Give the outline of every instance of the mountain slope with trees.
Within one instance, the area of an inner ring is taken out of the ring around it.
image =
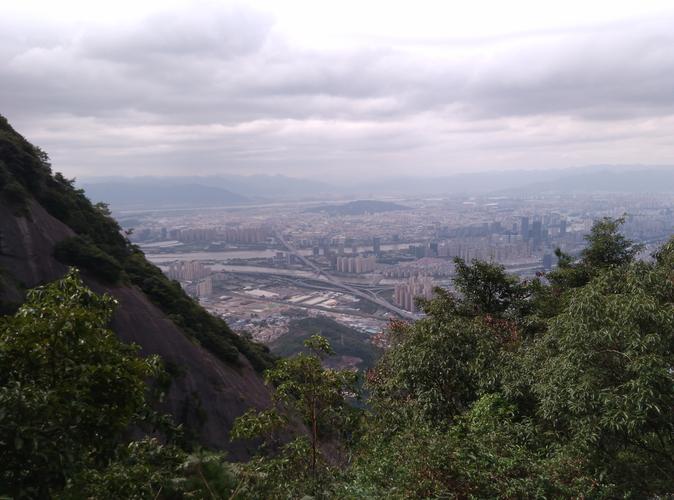
[[[139,249],[130,244],[103,204],[93,205],[73,183],[58,173],[53,174],[47,156],[14,131],[4,118],[0,117],[0,312],[13,313],[22,302],[27,289],[63,277],[71,265],[80,268],[86,284],[98,293],[107,292],[120,303],[112,317],[112,328],[122,340],[140,345],[144,355],[156,354],[161,356],[172,374],[172,383],[160,407],[174,416],[197,441],[209,446],[229,449],[234,457],[245,457],[244,447],[229,442],[229,431],[235,418],[251,407],[263,407],[269,403],[269,393],[259,373],[272,364],[267,348],[234,334],[223,321],[210,315],[183,292],[179,284],[168,280],[159,269],[148,262]]]

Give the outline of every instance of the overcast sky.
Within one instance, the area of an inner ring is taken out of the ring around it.
[[[674,4],[670,1],[436,1],[374,1],[370,0],[210,2],[118,0],[114,2],[51,0],[0,0],[0,110],[24,136],[50,153],[55,168],[69,176],[270,173],[312,177],[400,175],[435,175],[498,169],[572,167],[594,164],[674,164]]]

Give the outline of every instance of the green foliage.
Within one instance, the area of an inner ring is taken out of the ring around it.
[[[338,475],[338,469],[324,461],[320,454],[317,458],[317,465],[315,471],[307,467],[307,457],[312,455],[312,447],[309,439],[305,437],[298,437],[281,447],[276,454],[268,456],[259,456],[238,467],[238,477],[239,483],[230,498],[245,499],[286,499],[291,500],[303,498],[334,498],[335,479]]]
[[[139,358],[138,347],[122,343],[107,327],[116,302],[110,297],[97,295],[84,286],[76,271],[72,270],[62,280],[29,291],[27,300],[14,315],[0,319],[0,496],[7,495],[13,498],[229,498],[240,483],[238,471],[222,454],[200,451],[189,454],[173,444],[163,444],[151,437],[137,441],[125,441],[132,425],[150,432],[166,429],[165,417],[156,415],[147,405],[148,390],[145,380],[158,377],[162,365],[157,357]]]
[[[436,299],[424,303],[426,317],[412,324],[394,323],[390,333],[392,346],[368,377],[371,409],[351,466],[335,487],[336,497],[409,498],[579,497],[584,498],[669,497],[674,491],[674,239],[662,247],[651,263],[633,262],[638,248],[616,232],[621,221],[601,220],[588,237],[589,246],[577,263],[564,254],[549,284],[540,279],[527,283],[507,280],[490,264],[459,265],[459,298],[441,291]]]
[[[272,408],[262,411],[258,411],[250,409],[235,421],[231,434],[231,439],[246,439],[263,438],[263,446],[273,450],[281,444],[282,431],[289,425],[289,419],[276,408]]]
[[[656,494],[671,486],[674,463],[674,319],[674,286],[662,270],[645,264],[634,264],[626,268],[615,269],[597,277],[586,286],[574,292],[567,309],[550,323],[550,331],[535,345],[534,356],[533,390],[539,399],[538,413],[557,432],[576,446],[584,448],[593,473],[609,479],[623,491],[636,488],[641,492]]]
[[[364,369],[373,367],[379,355],[379,350],[370,343],[366,335],[326,317],[311,317],[291,320],[288,327],[288,332],[277,339],[271,344],[272,352],[285,357],[294,355],[306,350],[304,341],[317,331],[329,341],[335,351],[335,355],[327,360],[328,364],[333,367],[339,363],[341,356],[357,357],[363,361],[357,366]]]
[[[119,263],[114,258],[102,251],[89,240],[83,237],[75,236],[61,241],[55,245],[54,252],[54,256],[60,261],[66,264],[81,267],[88,270],[98,278],[107,283],[118,283],[122,274],[122,269]]]
[[[70,478],[64,491],[61,495],[64,499],[93,498],[156,498],[159,493],[164,490],[169,491],[176,476],[176,471],[186,459],[185,453],[178,449],[168,446],[163,446],[155,439],[146,439],[141,441],[132,442],[125,446],[119,446],[114,457],[108,462],[104,468],[85,468]]]
[[[0,456],[2,465],[0,493],[18,496],[42,496],[64,485],[66,479],[86,463],[96,464],[106,460],[123,434],[145,408],[145,379],[157,371],[158,365],[154,358],[140,359],[136,347],[122,344],[107,327],[115,301],[108,296],[97,296],[83,285],[76,272],[72,270],[63,280],[30,291],[26,302],[13,317],[3,318],[0,324]]]
[[[234,467],[225,461],[222,454],[201,451],[189,455],[179,448],[171,445],[163,445],[155,439],[147,438],[140,441],[134,441],[118,448],[114,458],[103,469],[85,469],[69,481],[65,489],[59,496],[64,499],[98,498],[103,499],[207,498],[230,498],[239,482]]]
[[[493,363],[498,353],[499,338],[480,320],[445,314],[445,305],[450,312],[454,303],[452,298],[446,294],[441,294],[426,306],[427,316],[413,324],[399,327],[396,337],[395,347],[387,351],[369,377],[369,388],[372,392],[372,398],[382,418],[393,418],[403,411],[403,419],[409,419],[411,414],[424,420],[438,423],[448,421],[468,408],[482,390],[493,384]]]
[[[625,222],[625,218],[614,219],[606,217],[595,223],[592,228],[590,235],[586,236],[588,244],[585,249],[581,252],[581,257],[584,264],[593,269],[601,269],[613,266],[619,266],[627,264],[633,261],[635,256],[641,251],[643,247],[624,237],[619,231],[620,226]]]
[[[26,206],[28,198],[28,194],[20,184],[14,180],[5,178],[5,176],[1,176],[0,185],[0,194],[17,212],[19,214],[25,213],[27,207]]]
[[[456,419],[449,429],[441,429],[424,423],[405,427],[398,432],[388,435],[387,439],[372,438],[365,443],[369,451],[359,457],[352,472],[353,478],[344,488],[347,497],[356,492],[368,492],[362,496],[377,498],[510,498],[543,497],[546,490],[540,456],[533,454],[528,444],[536,439],[535,430],[529,421],[515,421],[512,407],[497,395],[486,395],[475,402],[467,412]]]
[[[309,439],[301,437],[281,446],[277,455],[270,457],[259,457],[244,467],[243,475],[247,478],[245,487],[251,496],[257,498],[296,498],[303,494],[324,496],[333,472],[321,454],[321,445],[338,438],[347,439],[358,419],[358,411],[349,406],[347,399],[356,395],[357,373],[345,370],[339,371],[324,368],[321,360],[333,353],[329,342],[319,335],[314,335],[304,342],[309,353],[301,353],[291,358],[281,359],[275,367],[264,372],[266,381],[274,387],[274,408],[260,412],[249,412],[236,420],[233,432],[235,438],[263,437],[267,447],[279,448],[278,431],[292,422],[294,416],[299,416],[309,429]]]
[[[454,280],[454,285],[461,295],[460,309],[463,314],[472,315],[488,314],[497,315],[502,315],[517,305],[526,294],[526,289],[519,282],[516,277],[506,274],[503,266],[473,259],[471,265],[467,265],[463,259],[457,257],[454,260],[456,276]]]
[[[558,269],[548,274],[548,278],[558,292],[582,286],[588,283],[592,277],[609,268],[623,266],[632,262],[643,247],[624,237],[619,231],[620,226],[624,223],[624,218],[614,219],[607,217],[595,222],[589,235],[585,237],[587,244],[586,248],[582,251],[578,262],[574,262],[572,257],[564,253],[559,248],[555,252],[558,258]]]
[[[279,360],[276,366],[265,372],[265,379],[274,389],[274,400],[286,407],[294,410],[301,416],[306,424],[311,426],[312,444],[317,446],[319,437],[335,436],[345,428],[351,416],[352,410],[345,399],[356,394],[357,373],[349,370],[336,370],[323,368],[322,358],[334,352],[327,340],[319,335],[314,335],[305,341],[305,345],[311,354],[301,353],[293,357]]]

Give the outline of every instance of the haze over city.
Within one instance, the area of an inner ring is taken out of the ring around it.
[[[670,2],[452,2],[260,1],[242,2],[120,1],[106,5],[81,1],[4,1],[0,18],[0,104],[5,115],[28,138],[48,151],[56,167],[68,177],[270,174],[326,179],[451,175],[460,172],[581,167],[596,165],[674,165],[671,139],[674,135],[674,8]]]

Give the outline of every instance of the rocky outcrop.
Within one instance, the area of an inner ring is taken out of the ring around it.
[[[54,245],[63,239],[74,235],[73,231],[50,215],[34,200],[29,200],[27,212],[20,215],[15,214],[13,210],[0,201],[0,267],[6,275],[5,285],[0,291],[0,299],[11,302],[19,302],[22,298],[21,288],[27,288],[62,277],[67,268],[52,257]]]

